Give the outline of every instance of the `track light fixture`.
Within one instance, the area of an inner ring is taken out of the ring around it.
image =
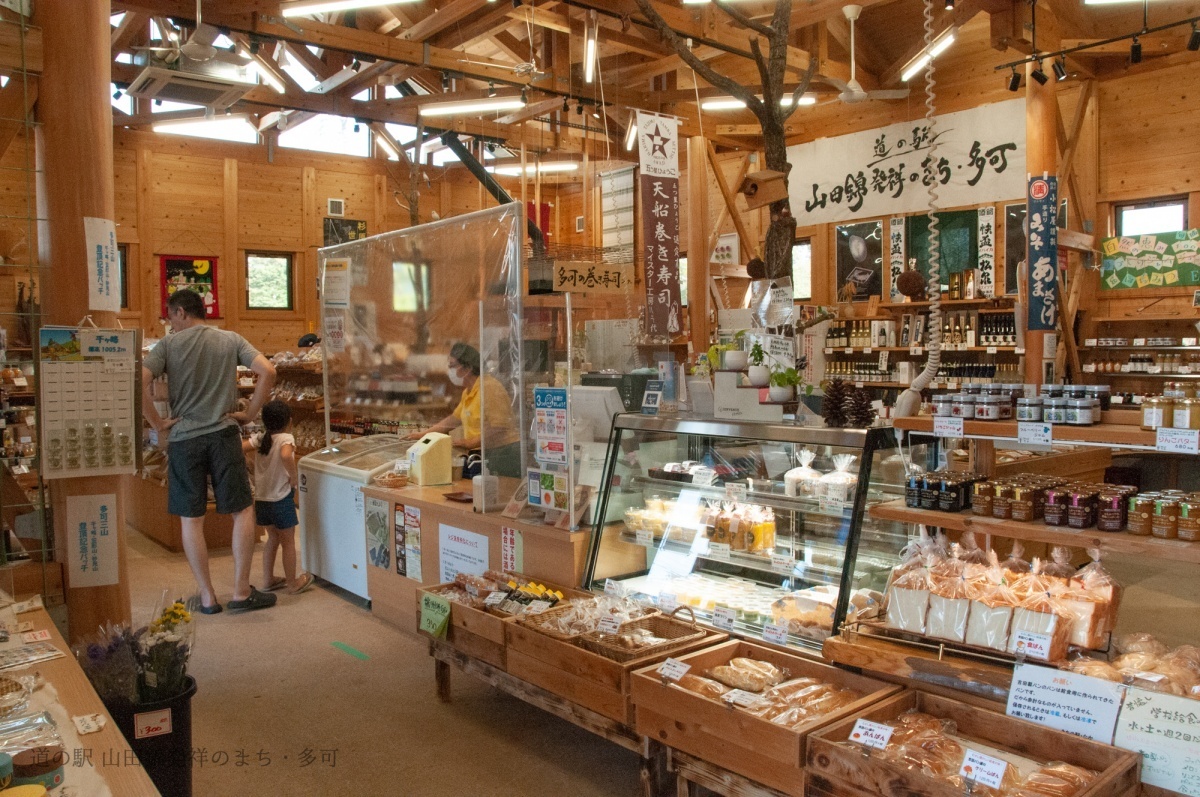
[[[1015,92],[1019,90],[1021,82],[1021,75],[1017,72],[1015,67],[1013,67],[1011,76],[1008,81],[1008,90],[1011,92]]]
[[[353,132],[357,134],[358,133],[359,133],[361,128],[360,123],[356,122],[353,126]]]
[[[351,63],[350,67],[352,71],[356,72],[356,73],[360,71],[362,67],[362,63],[356,58],[354,58]]]
[[[955,6],[955,0],[945,0],[945,10],[950,11],[954,10]]]
[[[446,92],[450,91],[451,86],[451,82],[450,77],[448,72],[443,72],[441,77],[442,91]]]
[[[1068,77],[1068,74],[1065,61],[1065,57],[1061,57],[1061,58],[1052,62],[1052,67],[1056,80],[1060,82],[1064,80]]]
[[[1040,84],[1038,85],[1045,85],[1048,81],[1048,77],[1042,68],[1042,63],[1040,59],[1036,63],[1035,68],[1031,71],[1030,76]]]
[[[122,89],[117,88],[111,97],[115,100],[120,100],[123,95]]]
[[[1193,52],[1200,51],[1200,29],[1197,28],[1197,23],[1193,21],[1191,33],[1187,42],[1186,49]]]
[[[569,98],[565,96],[563,98],[562,113],[569,113]]]
[[[1130,64],[1139,64],[1142,60],[1142,46],[1137,36],[1135,36],[1130,47]]]
[[[488,96],[492,97],[496,96],[496,90],[494,81],[489,81]]]
[[[521,91],[520,98],[522,105],[528,105],[528,91],[527,87],[523,87]]]
[[[581,100],[577,103],[576,110],[577,114],[582,115],[583,113],[583,104]]]

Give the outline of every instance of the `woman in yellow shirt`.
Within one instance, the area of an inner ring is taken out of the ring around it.
[[[487,472],[494,475],[522,478],[520,438],[514,422],[510,396],[501,383],[490,375],[481,375],[480,356],[476,349],[464,343],[456,343],[451,349],[448,361],[448,375],[452,384],[463,388],[461,399],[453,412],[420,434],[409,436],[416,440],[428,432],[448,433],[457,428],[462,427],[462,437],[454,443],[455,447],[476,451],[486,445]],[[483,425],[485,418],[487,423],[485,440]]]

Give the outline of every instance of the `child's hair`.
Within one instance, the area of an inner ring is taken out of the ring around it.
[[[265,405],[262,410],[262,420],[264,427],[264,432],[257,452],[262,455],[268,455],[271,449],[273,434],[281,432],[285,429],[290,421],[290,408],[283,400],[272,400]]]

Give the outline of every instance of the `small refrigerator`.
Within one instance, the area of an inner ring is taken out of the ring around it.
[[[303,457],[299,463],[300,522],[304,569],[313,574],[364,599],[369,599],[367,581],[367,552],[363,494],[360,488],[370,483],[373,476],[392,467],[395,460],[404,458],[411,441],[403,440],[394,435],[373,435],[345,441]]]

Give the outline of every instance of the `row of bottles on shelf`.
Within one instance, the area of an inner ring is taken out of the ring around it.
[[[381,419],[364,416],[347,417],[330,416],[330,432],[347,435],[356,435],[393,434],[402,436],[428,427],[418,422],[387,419]]]
[[[867,382],[890,383],[896,382],[898,377],[896,365],[881,368],[880,360],[870,359],[869,360],[827,361],[825,367],[825,380],[839,379],[850,382]]]
[[[1177,353],[1146,353],[1132,354],[1124,361],[1107,357],[1090,364],[1093,367],[1084,366],[1085,371],[1104,374],[1129,373],[1164,374],[1187,374],[1200,373],[1200,352],[1185,355]]]
[[[950,313],[943,316],[943,343],[949,346],[976,347],[1004,347],[1015,346],[1016,341],[1015,317],[1006,315],[994,314]]]
[[[825,346],[830,347],[848,347],[863,348],[878,347],[882,348],[896,345],[896,322],[888,320],[859,320],[855,321],[833,321],[826,334]]]
[[[898,328],[896,320],[849,320],[832,322],[826,334],[825,346],[831,348],[909,347],[926,345],[926,330],[928,316],[924,314],[906,315]],[[1004,314],[980,314],[969,312],[943,314],[943,343],[948,347],[1010,347],[1016,344],[1015,317]],[[896,336],[899,328],[899,341]]]
[[[1015,364],[1006,364],[967,362],[953,362],[941,361],[934,382],[954,382],[962,384],[1017,383],[1022,382],[1023,374]]]

